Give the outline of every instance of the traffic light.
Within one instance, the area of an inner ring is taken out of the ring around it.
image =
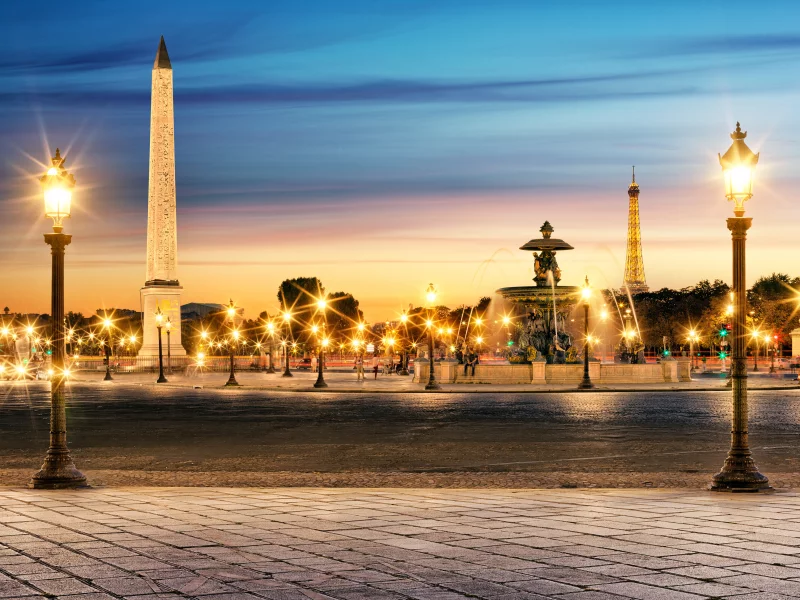
[[[728,331],[727,327],[723,327],[719,332],[719,336],[721,337],[725,337],[728,335]]]
[[[719,354],[719,358],[724,360],[727,356],[727,353],[725,352],[720,352]]]
[[[513,340],[509,340],[507,343],[507,344],[509,347],[514,345],[514,341]]]
[[[668,349],[664,349],[663,354],[665,357],[670,355],[670,351]]]
[[[52,355],[52,350],[50,349],[49,348],[46,352],[47,355],[50,356]]]

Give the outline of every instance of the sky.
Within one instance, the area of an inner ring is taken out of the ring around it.
[[[389,318],[410,304],[421,304],[426,284],[434,281],[444,304],[471,303],[501,287],[531,283],[533,257],[517,248],[534,237],[545,219],[576,249],[558,255],[565,285],[579,285],[587,274],[596,287],[619,287],[624,272],[630,168],[636,164],[645,270],[650,288],[685,287],[704,279],[731,279],[731,247],[725,219],[733,214],[725,198],[717,154],[726,151],[737,120],[748,133],[747,144],[761,156],[747,215],[755,219],[748,238],[748,281],[776,271],[799,275],[796,194],[800,180],[800,4],[793,2],[723,2],[387,0],[189,2],[80,0],[65,7],[62,2],[6,0],[0,4],[0,304],[19,312],[49,312],[50,258],[41,234],[49,231],[36,178],[58,145],[78,183],[66,231],[74,236],[67,255],[66,309],[91,313],[100,308],[139,308],[145,265],[151,71],[160,36],[164,35],[174,70],[179,269],[184,302],[235,302],[251,316],[277,307],[276,288],[287,277],[318,276],[328,290],[352,292],[371,321]]]

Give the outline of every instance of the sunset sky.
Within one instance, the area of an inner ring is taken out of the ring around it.
[[[226,2],[27,2],[8,0],[0,4],[0,305],[21,312],[49,312],[50,255],[41,235],[48,231],[36,178],[58,145],[79,182],[66,232],[75,235],[67,255],[67,309],[91,312],[100,307],[139,308],[139,288],[144,284],[151,70],[160,35],[164,35],[174,68],[179,262],[184,302],[225,302],[232,297],[250,316],[275,307],[278,283],[288,277],[319,276],[329,291],[351,291],[372,321],[388,318],[410,303],[420,304],[427,283],[436,282],[444,304],[468,303],[501,287],[527,284],[533,276],[531,255],[518,250],[547,219],[575,250],[559,256],[564,285],[578,285],[586,274],[596,286],[619,286],[623,273],[631,164],[641,187],[641,219],[645,268],[650,288],[689,286],[704,278],[730,280],[730,236],[724,220],[733,214],[724,197],[717,153],[726,151],[737,119],[749,133],[747,144],[762,155],[747,215],[755,218],[748,245],[748,281],[775,271],[798,275],[800,154],[800,4],[794,2],[564,2],[485,0]]]

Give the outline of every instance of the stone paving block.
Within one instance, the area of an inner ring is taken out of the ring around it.
[[[42,592],[49,595],[56,595],[83,594],[97,592],[97,588],[92,587],[76,579],[70,578],[59,578],[57,579],[52,579],[38,580],[30,584]]]
[[[623,582],[621,583],[605,584],[598,586],[594,586],[597,590],[642,600],[699,600],[705,596],[663,588],[656,587],[632,582]]]

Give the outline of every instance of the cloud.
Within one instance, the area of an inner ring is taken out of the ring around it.
[[[175,92],[175,105],[220,105],[241,104],[260,105],[363,103],[453,103],[589,101],[593,100],[697,94],[703,91],[699,85],[688,85],[677,77],[686,71],[670,71],[639,72],[555,79],[502,80],[488,81],[384,80],[375,80],[351,83],[288,84],[256,83],[185,88],[179,86]],[[114,105],[148,107],[150,100],[149,90],[115,90],[82,88],[73,90],[45,90],[34,94],[10,91],[0,94],[0,105],[34,102],[64,106],[78,107]],[[676,76],[675,82],[641,85],[643,81]],[[635,87],[627,83],[637,79],[641,84]]]
[[[752,54],[770,52],[793,52],[800,51],[800,34],[742,34],[744,35],[694,38],[681,38],[660,42],[653,42],[648,45],[649,50],[645,55],[653,57],[700,55],[733,55]],[[643,53],[637,48],[637,53],[631,56],[642,57]]]

